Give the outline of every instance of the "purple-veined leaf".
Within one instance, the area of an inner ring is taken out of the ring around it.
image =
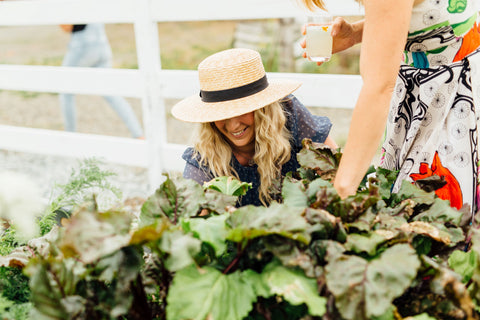
[[[166,217],[174,224],[178,224],[180,217],[191,217],[196,215],[200,208],[200,204],[205,203],[205,197],[203,189],[200,185],[193,180],[180,178],[171,178],[167,175],[167,179],[155,192],[155,193],[146,200],[141,209],[140,220],[140,226],[148,225],[153,223],[156,218]]]

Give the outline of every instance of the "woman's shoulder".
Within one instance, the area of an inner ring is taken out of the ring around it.
[[[192,147],[188,147],[184,152],[182,155],[182,159],[186,161],[188,163],[197,167],[200,167],[200,155],[197,153],[196,153],[194,148]]]

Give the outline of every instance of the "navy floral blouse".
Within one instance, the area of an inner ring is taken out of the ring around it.
[[[291,141],[292,150],[290,160],[282,166],[282,175],[284,176],[289,172],[297,170],[299,166],[296,155],[302,149],[302,139],[309,138],[316,142],[324,142],[328,136],[332,125],[330,121],[327,117],[312,115],[308,109],[293,95],[289,95],[286,100],[282,102],[287,118],[286,126],[292,134],[293,141]],[[260,178],[257,169],[257,165],[249,166],[244,166],[240,164],[234,156],[232,156],[232,166],[237,172],[241,181],[244,182],[252,183],[252,187],[244,196],[240,198],[237,207],[252,204],[257,206],[261,206],[258,190],[260,182]],[[209,181],[214,178],[208,167],[200,166],[199,159],[193,157],[194,149],[190,147],[187,148],[182,157],[186,162],[183,174],[184,178],[192,179],[203,185],[203,183]]]

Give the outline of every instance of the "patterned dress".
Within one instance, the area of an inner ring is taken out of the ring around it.
[[[434,175],[444,177],[447,185],[435,191],[440,198],[450,200],[452,207],[460,208],[468,204],[474,214],[477,210],[479,177],[478,172],[478,142],[480,111],[480,21],[478,11],[480,7],[480,0],[425,0],[420,4],[414,7],[407,41],[401,66],[392,98],[383,148],[382,167],[393,170],[399,170],[399,175],[393,188],[394,192],[398,190],[403,180],[415,181]]]

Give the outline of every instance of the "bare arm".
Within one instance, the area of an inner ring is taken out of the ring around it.
[[[347,141],[334,185],[342,199],[355,193],[357,188],[372,160],[376,152],[383,134],[389,109],[389,105],[408,32],[414,0],[365,0],[365,21],[363,31],[363,38],[360,61],[360,66],[363,85],[352,116],[352,120]]]

